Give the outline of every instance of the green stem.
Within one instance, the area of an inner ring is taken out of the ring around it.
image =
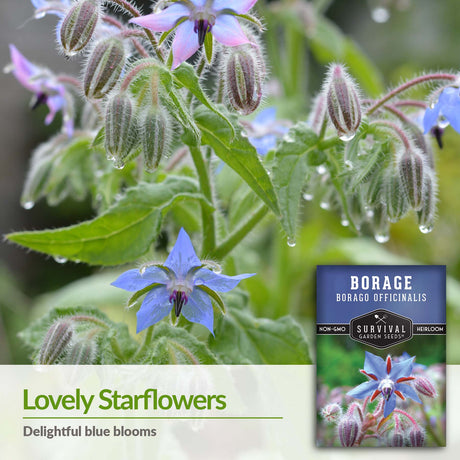
[[[149,348],[152,341],[154,326],[150,326],[146,331],[145,333],[143,342],[134,355],[132,359],[133,363],[134,362],[145,354],[148,349]]]
[[[111,347],[114,354],[120,359],[122,363],[126,363],[126,358],[117,340],[116,341],[116,337],[112,337],[110,341]]]
[[[222,260],[233,248],[239,244],[260,221],[267,215],[268,211],[268,207],[265,205],[261,205],[251,216],[246,222],[241,225],[230,234],[212,253],[212,258],[219,260]]]
[[[213,253],[216,243],[215,217],[213,211],[209,210],[205,203],[201,204],[203,238],[202,247],[202,255],[204,256]],[[207,167],[199,147],[194,146],[190,146],[190,151],[198,176],[201,191],[207,200],[211,203],[213,203],[213,196],[212,189]]]
[[[444,443],[438,436],[435,432],[430,423],[430,419],[426,411],[424,409],[423,411],[424,417],[426,422],[425,427],[427,431],[428,431],[435,442],[438,446],[444,446]]]

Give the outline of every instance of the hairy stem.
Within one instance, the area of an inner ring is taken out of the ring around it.
[[[377,120],[373,122],[369,125],[379,126],[383,126],[388,128],[394,131],[400,139],[404,146],[407,151],[411,150],[411,145],[409,139],[402,129],[396,124],[390,121],[386,120]]]
[[[140,347],[138,348],[133,357],[132,360],[134,362],[145,354],[150,346],[152,340],[154,328],[154,326],[150,326],[145,332],[143,341]]]

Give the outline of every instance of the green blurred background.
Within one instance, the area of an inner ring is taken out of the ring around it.
[[[349,65],[351,72],[367,91],[376,92],[380,86],[387,87],[427,70],[449,69],[460,70],[458,4],[457,0],[400,0],[384,1],[346,0],[309,2],[302,0],[267,2],[259,0],[257,9],[266,20],[267,56],[271,64],[270,93],[265,105],[276,104],[280,115],[295,121],[306,119],[312,95],[320,88],[327,61],[338,60]],[[460,287],[456,280],[460,278],[460,136],[449,127],[444,134],[445,148],[435,153],[439,180],[439,217],[433,231],[427,235],[420,233],[413,214],[391,226],[391,240],[382,246],[366,235],[359,237],[340,224],[340,216],[321,209],[317,200],[304,202],[295,247],[289,247],[277,223],[268,219],[235,251],[233,260],[242,272],[258,272],[244,286],[250,290],[251,307],[256,315],[275,318],[291,313],[302,323],[310,339],[314,356],[315,291],[315,268],[317,264],[408,264],[415,263],[448,265],[448,363],[460,363]],[[0,248],[0,363],[28,363],[27,353],[15,336],[29,321],[53,306],[87,304],[99,306],[114,319],[134,323],[135,313],[124,310],[125,295],[109,285],[116,272],[73,263],[61,265],[46,257],[3,243]],[[16,230],[60,227],[89,218],[93,215],[89,202],[67,201],[54,209],[40,202],[29,212],[19,207],[19,199],[30,153],[34,147],[59,128],[59,120],[45,130],[43,123],[45,110],[28,112],[29,94],[8,74],[1,77],[0,129],[2,141],[0,155],[1,234]],[[13,43],[31,60],[68,73],[79,74],[79,61],[66,61],[55,52],[54,17],[26,22],[34,12],[29,0],[3,0],[0,5],[0,61],[3,65],[9,62],[7,43]],[[373,21],[380,8],[389,13],[388,21],[382,23]],[[221,191],[225,202],[225,183]],[[364,56],[374,63],[371,67]]]

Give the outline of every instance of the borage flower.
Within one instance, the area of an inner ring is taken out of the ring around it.
[[[59,83],[51,72],[44,68],[39,67],[33,64],[24,57],[17,49],[14,45],[10,44],[11,66],[11,71],[20,84],[35,94],[35,101],[32,108],[35,108],[42,104],[48,105],[49,112],[45,119],[45,124],[50,124],[58,111],[62,111],[64,121],[65,129],[69,137],[73,135],[73,120],[70,115],[69,104],[66,97],[66,90],[63,84]]]
[[[227,46],[237,46],[250,42],[235,16],[247,13],[258,0],[185,0],[178,1],[157,13],[131,19],[131,22],[156,32],[165,32],[175,29],[175,37],[172,44],[173,61],[172,68],[174,69],[191,56],[203,45],[207,32],[211,33],[217,41]]]
[[[211,298],[219,298],[215,292],[227,292],[236,287],[241,280],[256,275],[254,274],[245,274],[234,276],[221,275],[205,268],[195,252],[191,241],[187,233],[181,229],[174,247],[163,265],[152,265],[140,270],[136,269],[129,270],[122,274],[112,285],[131,292],[148,291],[137,314],[137,333],[156,323],[171,313],[173,306],[176,319],[182,314],[186,319],[203,325],[213,334],[213,310]]]
[[[31,0],[32,4],[36,9],[35,13],[35,17],[39,19],[43,17],[48,14],[52,14],[62,18],[65,14],[65,12],[71,5],[71,0]]]
[[[412,375],[413,366],[415,357],[394,363],[389,355],[386,359],[386,361],[382,358],[366,351],[365,356],[364,369],[359,370],[370,379],[359,385],[346,394],[358,399],[362,399],[369,396],[371,402],[381,394],[384,399],[384,418],[392,413],[396,405],[396,395],[403,400],[407,397],[418,403],[422,403],[416,392],[407,382],[416,379]]]
[[[433,127],[439,126],[440,128],[444,128],[449,124],[458,132],[460,133],[460,89],[455,87],[447,87],[442,91],[436,104],[431,108],[427,108],[423,119],[424,133],[428,133]]]

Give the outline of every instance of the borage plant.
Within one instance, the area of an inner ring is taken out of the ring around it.
[[[143,331],[143,342],[132,338],[125,323],[116,323],[90,304],[75,307],[62,304],[20,334],[25,343],[33,349],[36,363],[310,363],[309,352],[304,330],[291,315],[275,319],[257,318],[251,313],[245,288],[259,278],[235,274],[250,270],[235,256],[235,250],[260,222],[270,216],[278,221],[293,248],[302,198],[317,198],[322,208],[336,211],[345,225],[358,234],[373,234],[378,242],[388,241],[390,224],[414,210],[421,232],[429,232],[435,220],[437,181],[429,135],[434,134],[439,142],[448,121],[457,129],[458,75],[447,73],[426,74],[409,81],[378,98],[371,64],[365,72],[331,63],[322,89],[313,101],[310,115],[292,121],[277,116],[275,107],[259,108],[264,98],[276,99],[276,85],[265,85],[270,67],[286,96],[303,100],[297,70],[310,44],[314,52],[327,44],[320,31],[332,27],[309,2],[286,2],[290,7],[253,0],[198,0],[154,2],[152,13],[144,15],[129,0],[33,0],[36,19],[50,14],[58,18],[56,36],[61,53],[74,58],[83,57],[82,78],[56,73],[30,61],[12,44],[10,72],[34,95],[34,107],[46,103],[49,112],[44,122],[50,123],[58,112],[62,114],[62,131],[34,151],[20,201],[27,210],[43,197],[53,206],[70,197],[79,201],[90,195],[96,218],[61,229],[12,233],[8,240],[53,257],[59,262],[74,261],[101,267],[138,263],[123,273],[111,273],[109,283],[133,293],[127,304],[137,310],[137,332]],[[436,85],[426,101],[410,98],[410,90],[428,83]],[[280,64],[280,54],[294,61],[288,75]],[[286,40],[273,39],[281,24]],[[270,51],[264,51],[264,26]],[[169,252],[167,241],[178,241]]]

